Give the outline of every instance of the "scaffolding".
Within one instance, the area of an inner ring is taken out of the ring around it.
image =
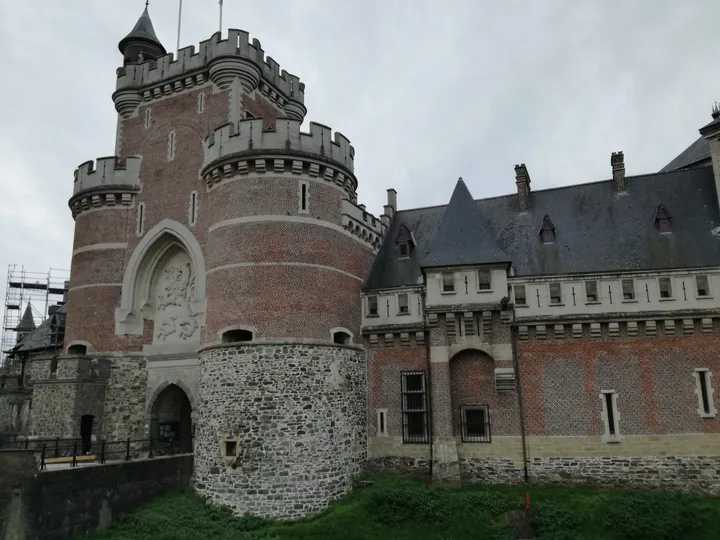
[[[39,326],[48,315],[48,310],[50,306],[62,303],[66,292],[70,271],[50,268],[47,272],[37,272],[27,271],[24,266],[11,263],[8,267],[1,343],[0,344],[0,366],[4,365],[7,352],[17,344],[17,334],[16,329],[28,305],[31,306],[35,327]]]

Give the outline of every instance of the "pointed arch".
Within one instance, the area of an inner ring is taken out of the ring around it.
[[[143,331],[143,320],[152,314],[145,309],[148,301],[154,275],[159,265],[174,251],[183,251],[188,255],[194,280],[194,292],[190,307],[193,313],[199,316],[203,325],[206,301],[205,282],[205,266],[204,257],[200,246],[192,232],[179,222],[165,218],[146,233],[135,249],[126,268],[123,280],[120,306],[116,311],[116,334],[124,335],[128,334],[141,335]]]

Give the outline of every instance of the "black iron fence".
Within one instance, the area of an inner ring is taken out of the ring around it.
[[[64,464],[75,467],[83,463],[105,463],[109,461],[127,461],[187,453],[193,453],[193,440],[153,438],[143,439],[136,439],[88,441],[81,438],[45,438],[17,437],[11,440],[7,439],[0,441],[0,449],[17,449],[30,450],[37,454],[41,470],[46,469],[48,465]]]

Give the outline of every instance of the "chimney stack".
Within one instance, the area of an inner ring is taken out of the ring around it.
[[[715,181],[716,189],[720,198],[720,105],[716,102],[712,108],[711,115],[713,120],[699,130],[701,135],[708,141],[710,149],[710,154]]]
[[[384,214],[381,218],[382,223],[388,228],[392,219],[397,208],[397,192],[393,188],[387,189],[387,203],[384,207]]]
[[[616,192],[626,192],[625,170],[624,157],[624,153],[621,151],[617,152],[613,152],[611,156],[611,162],[614,186]]]
[[[530,186],[531,180],[525,163],[515,166],[516,180],[518,195],[518,206],[520,212],[527,212],[529,202]]]

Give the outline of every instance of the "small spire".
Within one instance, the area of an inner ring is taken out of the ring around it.
[[[129,34],[119,42],[118,48],[125,58],[125,63],[136,62],[141,54],[146,59],[154,59],[162,55],[166,54],[166,50],[158,38],[153,26],[148,10],[149,2],[146,0],[146,5],[142,14]]]
[[[19,323],[15,329],[16,332],[31,332],[36,328],[33,315],[31,303],[29,301],[21,319]]]

